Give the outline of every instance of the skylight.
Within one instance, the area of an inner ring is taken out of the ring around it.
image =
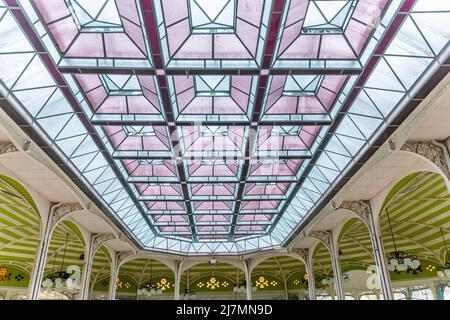
[[[65,0],[70,10],[76,25],[81,32],[122,32],[124,31],[118,11],[114,0]]]
[[[224,165],[226,164],[226,161],[221,159],[215,160],[205,159],[201,161],[201,164],[207,166]]]
[[[227,136],[227,134],[228,128],[225,126],[203,126],[199,128],[202,137],[223,137]]]
[[[101,79],[109,95],[125,96],[132,95],[142,95],[142,90],[138,80],[137,76],[133,75],[107,74],[102,74]]]
[[[300,126],[274,126],[272,129],[271,134],[275,136],[297,136],[300,129]]]
[[[236,11],[236,0],[189,0],[190,18],[192,33],[196,34],[207,33],[233,33],[235,29]]]
[[[283,90],[283,94],[287,96],[315,96],[323,78],[323,76],[319,75],[289,75],[286,79],[285,85]]]
[[[150,126],[125,126],[124,128],[128,136],[156,136],[156,134],[154,128]]]
[[[231,80],[230,76],[213,76],[207,75],[209,76],[195,76],[195,88],[196,96],[229,96],[230,94]]]
[[[165,165],[164,160],[156,159],[139,159],[138,161],[140,165]]]
[[[309,4],[302,29],[302,33],[307,34],[338,34],[343,33],[346,27],[357,2],[356,0],[345,1],[337,0],[318,0],[316,1],[309,1]]]
[[[448,58],[450,7],[446,0],[430,6],[430,0],[418,0],[414,2],[377,0],[364,1],[266,0],[153,0],[150,7],[138,1],[35,1],[22,1],[20,7],[0,0],[0,37],[3,41],[0,56],[0,90],[6,98],[3,110],[19,121],[32,138],[41,136],[42,149],[52,157],[57,156],[61,167],[70,177],[78,176],[75,182],[122,230],[140,248],[186,254],[225,253],[235,254],[284,245],[316,210],[365,157],[366,151],[378,147],[372,143],[390,127],[397,114],[409,107],[408,101],[422,90],[422,86],[429,78],[442,75],[439,69]],[[198,212],[217,217],[219,212],[226,212],[226,227],[219,242],[215,236],[216,218],[197,219]],[[91,20],[79,23],[81,30],[73,23],[74,16],[87,17]],[[110,32],[123,26],[123,32]]]

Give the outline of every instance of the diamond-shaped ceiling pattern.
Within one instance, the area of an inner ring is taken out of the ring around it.
[[[0,1],[0,90],[25,128],[38,134],[40,145],[46,146],[64,162],[63,169],[80,178],[79,185],[143,248],[194,254],[205,253],[236,253],[281,246],[318,207],[351,167],[372,145],[377,137],[448,57],[450,5],[445,1],[331,0],[141,0],[60,0]]]

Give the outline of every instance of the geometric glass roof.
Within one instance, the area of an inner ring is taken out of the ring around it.
[[[350,170],[361,163],[361,159],[377,146],[377,140],[449,56],[450,4],[435,0],[398,1],[242,0],[206,1],[201,0],[83,1],[79,0],[23,1],[13,5],[0,0],[0,92],[8,104],[5,109],[21,126],[125,233],[142,248],[188,254],[234,254],[283,246],[349,177]]]

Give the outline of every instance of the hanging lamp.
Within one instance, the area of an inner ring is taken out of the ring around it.
[[[447,256],[449,252],[448,249],[445,239],[443,231],[443,229],[441,226],[440,231],[441,235],[445,250],[444,257],[444,265],[438,269],[437,273],[438,277],[443,278],[448,277],[446,278],[450,278],[450,259],[447,259]]]

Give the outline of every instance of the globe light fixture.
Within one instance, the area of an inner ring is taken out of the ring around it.
[[[441,226],[440,231],[443,243],[445,250],[444,262],[443,266],[439,267],[438,266],[437,276],[441,278],[449,278],[450,280],[450,259],[448,258],[447,257],[449,252],[448,249],[445,239],[443,231],[443,229]]]
[[[419,271],[422,272],[420,260],[418,260],[417,256],[413,256],[406,253],[397,249],[397,247],[393,231],[389,214],[387,207],[386,211],[388,219],[388,223],[392,240],[394,247],[394,251],[390,253],[390,256],[388,260],[388,265],[387,267],[389,271],[399,273],[403,272],[415,274],[413,275],[418,274]]]

